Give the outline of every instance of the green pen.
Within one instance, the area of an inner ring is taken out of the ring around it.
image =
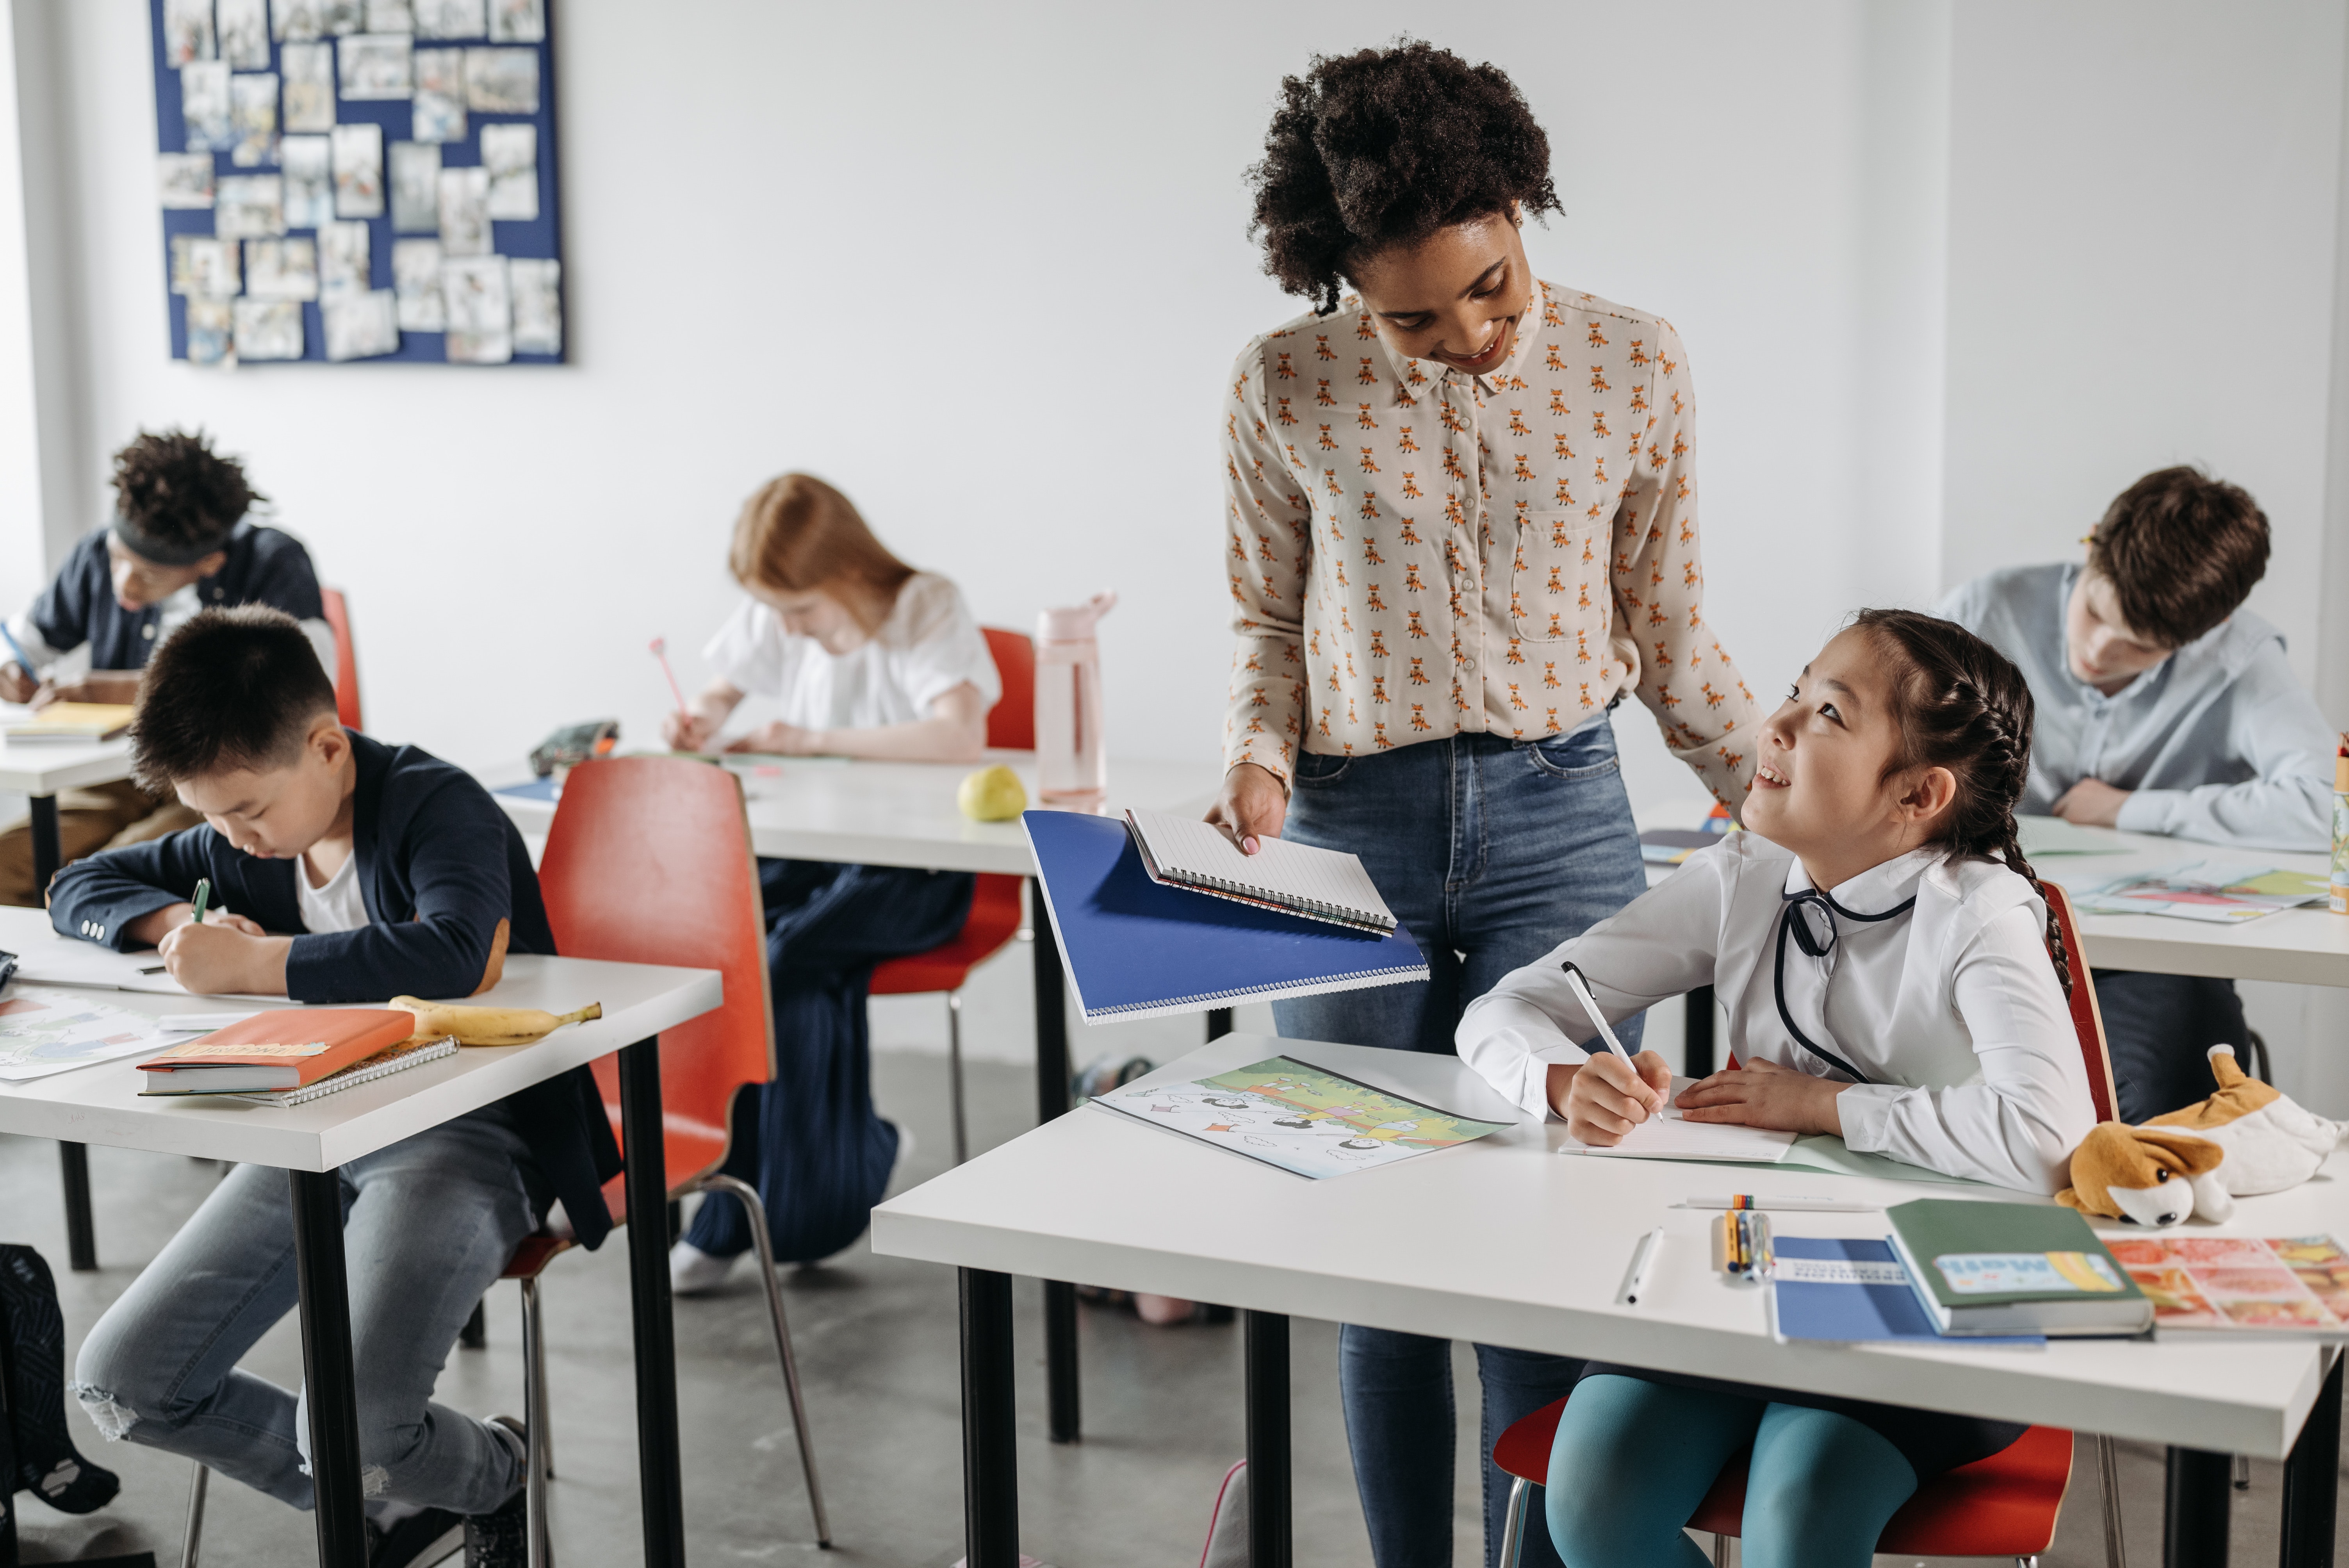
[[[195,889],[192,903],[193,909],[192,923],[199,925],[202,923],[211,893],[211,884],[208,878],[199,879]]]

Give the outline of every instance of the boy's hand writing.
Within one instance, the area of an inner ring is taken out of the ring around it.
[[[1849,1085],[1806,1075],[1768,1061],[1753,1061],[1734,1069],[1716,1073],[1690,1087],[1676,1101],[1688,1121],[1742,1124],[1772,1130],[1843,1135],[1837,1098]]]
[[[230,916],[235,923],[182,923],[166,934],[158,947],[170,975],[191,992],[202,994],[241,993],[282,995],[286,990],[285,965],[291,938],[268,936],[250,921]]]
[[[2064,793],[2050,808],[2054,815],[2075,825],[2116,827],[2117,814],[2132,792],[2093,779],[2083,779]]]
[[[1600,1147],[1612,1146],[1661,1108],[1671,1081],[1671,1068],[1662,1057],[1652,1050],[1642,1050],[1630,1063],[1603,1048],[1578,1064],[1550,1068],[1549,1094],[1551,1104],[1567,1121],[1569,1133],[1580,1143]]]
[[[0,699],[17,704],[31,703],[40,689],[40,682],[16,662],[11,661],[0,665]]]

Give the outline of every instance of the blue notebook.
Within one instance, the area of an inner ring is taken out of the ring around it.
[[[1775,1339],[1839,1342],[1933,1341],[1976,1345],[2043,1346],[2044,1336],[1968,1336],[1946,1342],[1917,1296],[1907,1272],[1887,1240],[1773,1237],[1773,1332]]]
[[[1152,880],[1123,820],[1032,809],[1022,815],[1066,972],[1086,1022],[1201,1011],[1247,1001],[1397,985],[1430,977],[1423,955],[1405,930],[1378,936],[1166,885]]]

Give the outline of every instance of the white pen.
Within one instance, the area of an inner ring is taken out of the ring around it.
[[[1570,965],[1565,969],[1565,977],[1570,988],[1594,1024],[1606,1045],[1619,1057],[1628,1063],[1631,1060],[1630,1055],[1612,1030],[1578,970]]]
[[[1846,1202],[1813,1198],[1773,1198],[1756,1196],[1745,1198],[1744,1206],[1750,1209],[1817,1212],[1873,1212],[1881,1211],[1883,1205]],[[1737,1199],[1729,1198],[1689,1197],[1675,1208],[1715,1211],[1729,1210],[1737,1206]]]
[[[1643,1236],[1637,1247],[1619,1300],[1622,1305],[1636,1305],[1643,1295],[1656,1257],[1662,1244],[1664,1233],[1663,1226],[1658,1225]]]

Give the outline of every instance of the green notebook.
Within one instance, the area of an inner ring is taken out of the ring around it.
[[[2054,1205],[1920,1199],[1888,1209],[1894,1246],[1923,1305],[1945,1336],[2042,1334],[2051,1336],[2122,1336],[2145,1332],[2153,1325],[2153,1305],[2075,1210]]]

